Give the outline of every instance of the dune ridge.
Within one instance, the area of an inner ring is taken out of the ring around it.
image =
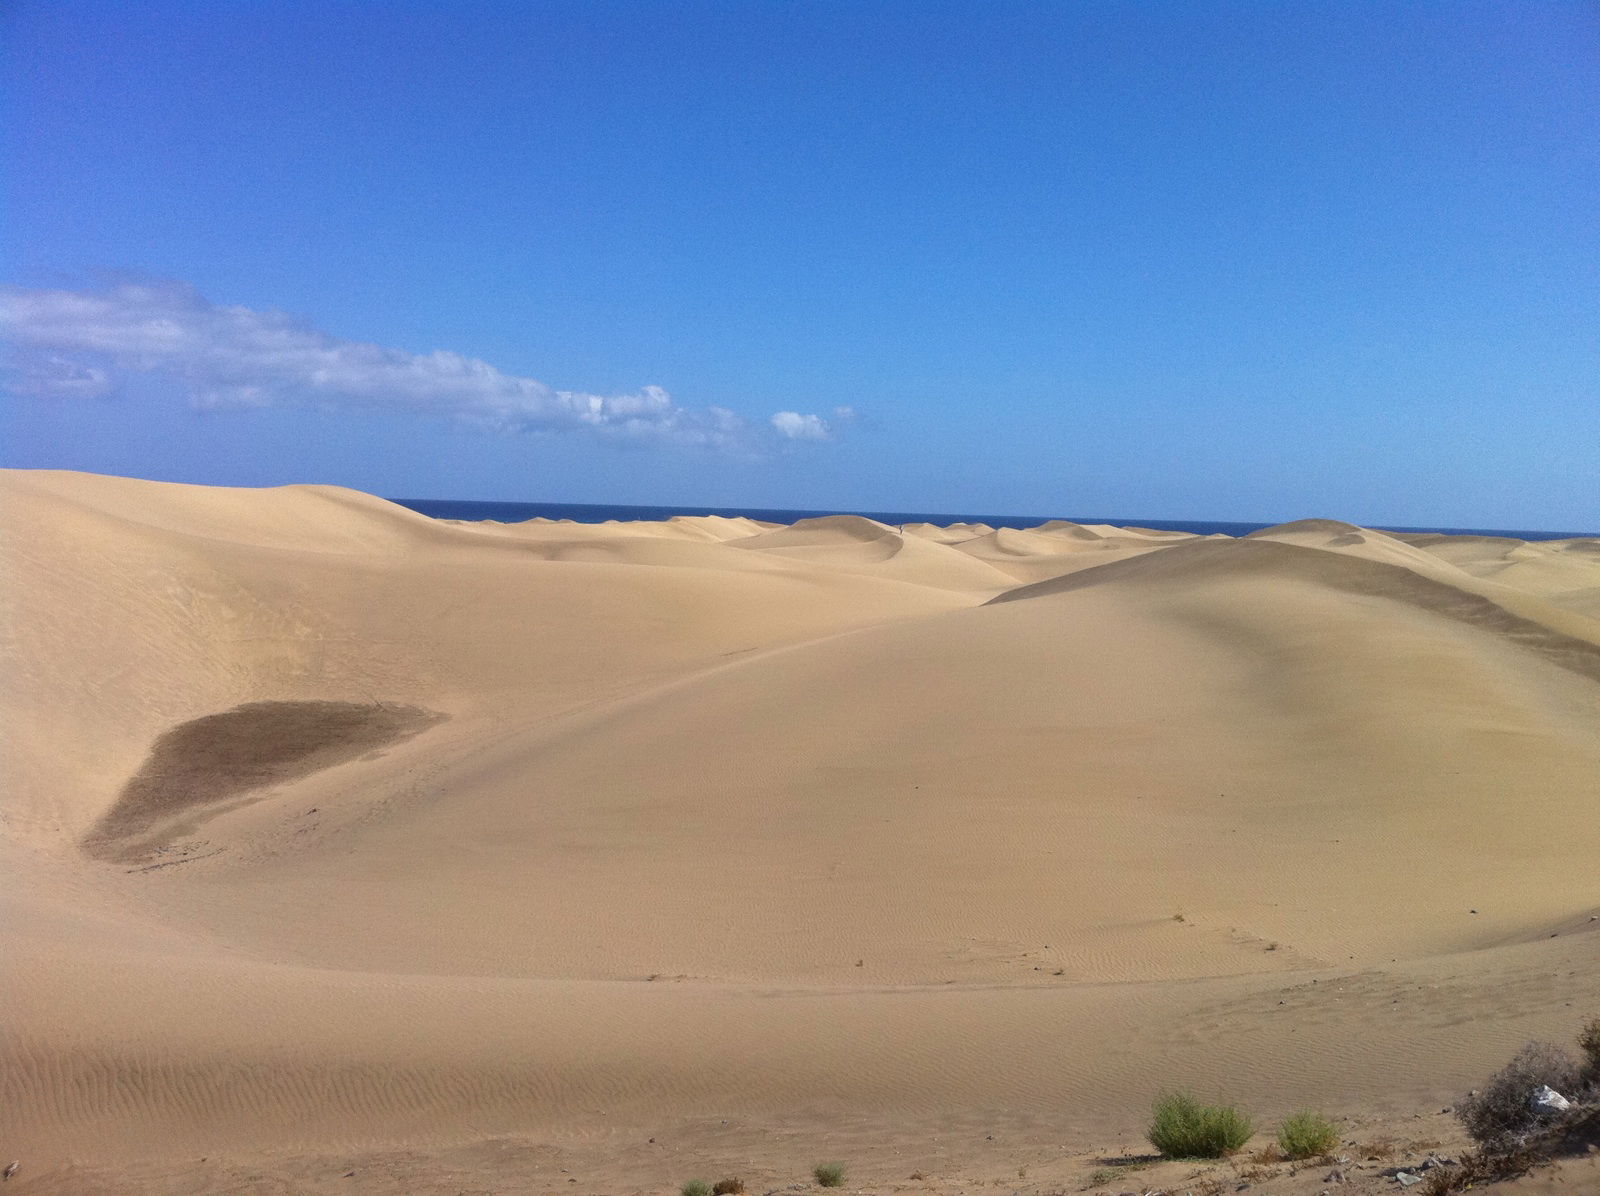
[[[1422,572],[1379,556],[1351,555],[1341,557],[1270,539],[1205,541],[1168,549],[1152,557],[1124,561],[1012,589],[990,601],[1003,602],[1031,599],[1136,577],[1144,583],[1183,585],[1206,579],[1247,580],[1257,576],[1290,577],[1354,595],[1387,599],[1403,603],[1494,633],[1575,672],[1600,681],[1600,628],[1588,620],[1574,619],[1526,595],[1510,601],[1516,611],[1492,600],[1470,576],[1463,573],[1454,584],[1440,579],[1437,566]],[[1526,617],[1527,611],[1544,615],[1538,619]]]
[[[1139,1118],[1153,1090],[1179,1083],[1253,1093],[1260,1106],[1372,1108],[1451,1099],[1528,1036],[1562,1038],[1599,1001],[1600,625],[1587,611],[1600,586],[1600,542],[1403,536],[1313,519],[1231,540],[1059,523],[1028,529],[893,527],[846,515],[778,527],[710,516],[643,524],[456,524],[330,486],[234,491],[51,472],[0,474],[7,660],[0,912],[9,931],[0,1035],[0,1139],[34,1159],[129,1164],[217,1151],[434,1150],[495,1135],[591,1134],[740,1114],[754,1139],[796,1122],[839,1127],[868,1114],[914,1129],[970,1116],[1108,1132]]]

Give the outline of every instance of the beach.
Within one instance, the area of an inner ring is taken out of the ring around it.
[[[1452,1140],[1447,1108],[1529,1039],[1569,1040],[1600,1001],[1600,541],[1383,533],[1319,517],[1230,538],[1097,524],[891,526],[851,515],[781,525],[713,515],[603,524],[452,522],[337,486],[219,489],[61,471],[0,472],[6,630],[0,1147],[19,1191],[662,1191],[727,1170],[782,1188],[824,1157],[849,1161],[859,1190],[1078,1189],[1099,1154],[1137,1151],[1152,1099],[1178,1086],[1248,1105],[1263,1123],[1310,1106],[1374,1137]]]

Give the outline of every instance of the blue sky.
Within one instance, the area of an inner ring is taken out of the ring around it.
[[[1586,3],[601,3],[14,2],[4,7],[6,141],[0,263],[8,352],[0,462],[212,483],[336,482],[391,496],[1261,520],[1323,515],[1364,522],[1600,530],[1600,10]]]

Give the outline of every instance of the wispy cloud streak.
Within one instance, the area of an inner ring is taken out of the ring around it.
[[[817,416],[780,411],[765,428],[724,407],[681,407],[658,385],[615,396],[559,390],[533,378],[509,374],[484,361],[445,350],[422,354],[337,338],[298,318],[281,312],[213,304],[188,285],[127,283],[96,291],[6,289],[0,292],[0,331],[9,343],[6,385],[17,394],[85,399],[113,392],[126,374],[159,374],[178,380],[197,407],[262,406],[308,402],[445,414],[506,431],[589,432],[608,437],[735,450],[755,449],[763,439],[813,440],[830,438],[833,425]]]

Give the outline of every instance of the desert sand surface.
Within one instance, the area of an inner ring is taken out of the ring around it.
[[[777,526],[721,517],[604,525],[450,523],[338,487],[227,490],[42,470],[0,473],[5,631],[0,1000],[0,1163],[17,1158],[16,1191],[669,1191],[691,1177],[742,1174],[757,1192],[804,1182],[813,1162],[844,1159],[855,1191],[1133,1191],[1226,1179],[1286,1193],[1322,1191],[1326,1172],[1164,1163],[1132,1171],[1151,1098],[1177,1085],[1248,1105],[1262,1123],[1308,1105],[1343,1118],[1373,1192],[1384,1160],[1461,1146],[1448,1106],[1530,1038],[1565,1040],[1600,1007],[1600,541],[1397,535],[1317,518],[1230,540],[1098,525],[893,527],[850,515]],[[1523,1187],[1577,1193],[1595,1172],[1581,1159]]]

